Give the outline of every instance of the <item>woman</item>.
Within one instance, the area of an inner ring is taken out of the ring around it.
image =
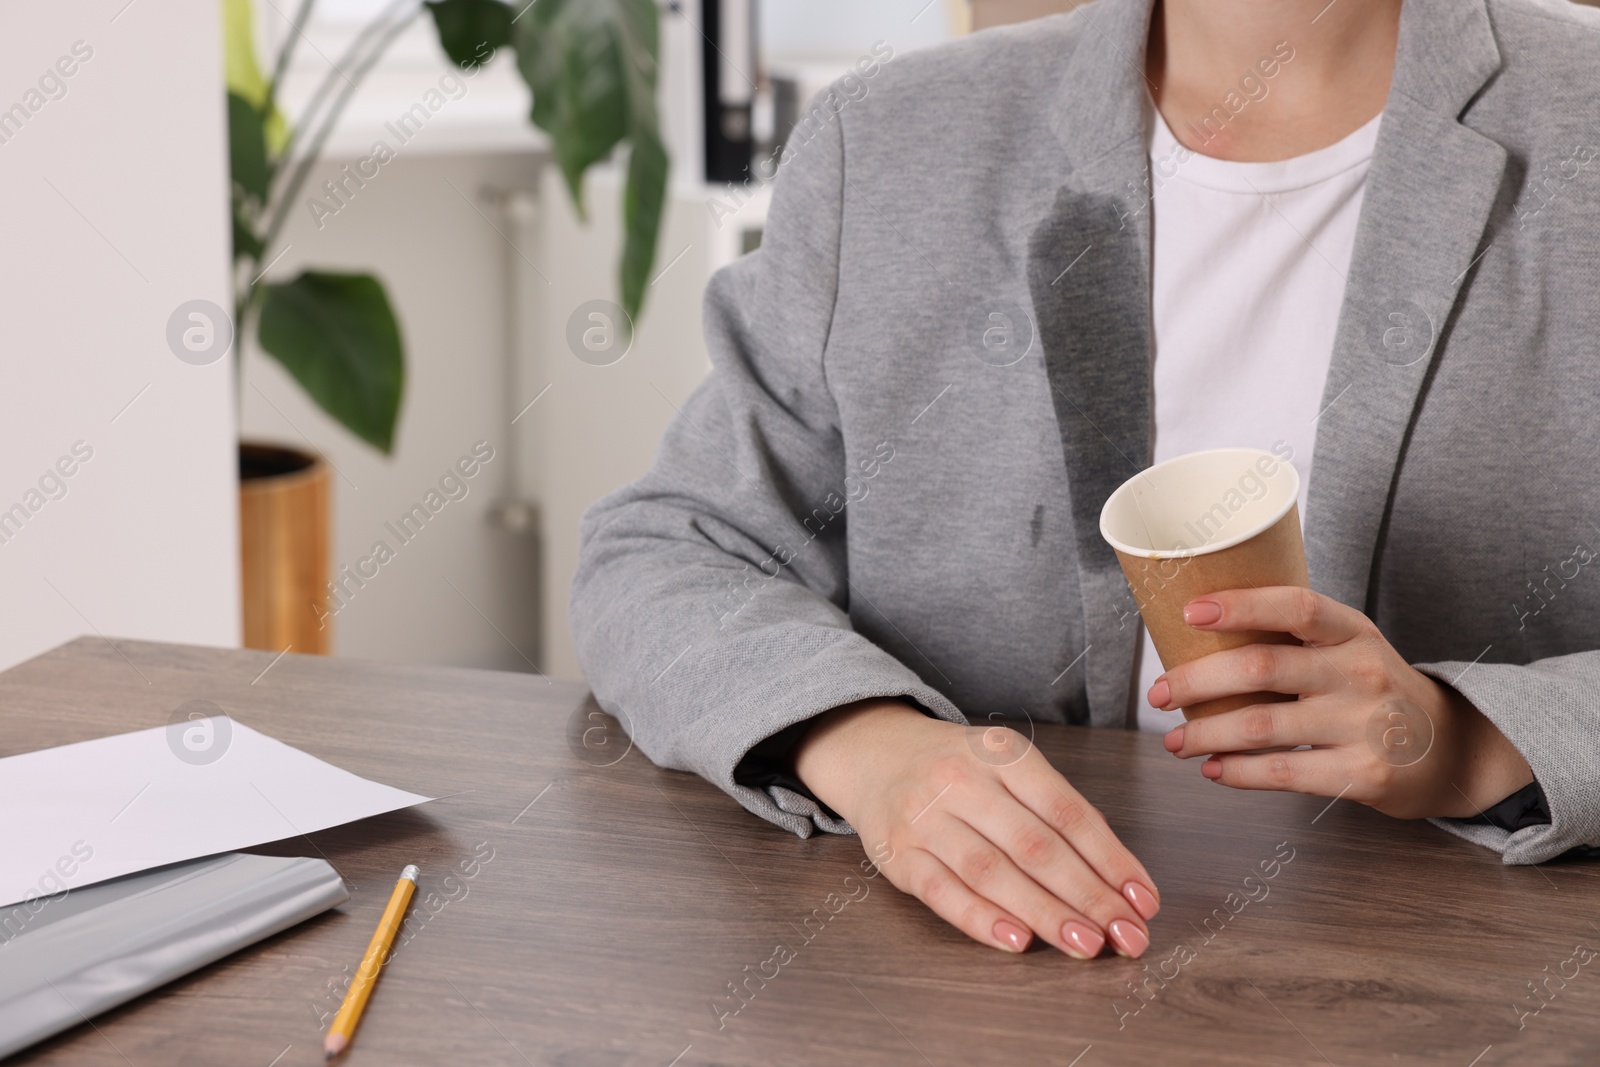
[[[1600,426],[1594,418],[1600,177],[1594,164],[1598,22],[1589,12],[1535,0],[1110,0],[889,62],[813,116],[814,135],[785,153],[763,248],[712,279],[705,324],[715,369],[669,432],[651,474],[591,510],[571,606],[581,661],[603,705],[626,717],[641,748],[660,765],[699,772],[758,814],[797,833],[856,830],[891,880],[980,943],[1019,952],[1036,937],[1075,957],[1144,952],[1158,889],[1093,808],[1023,740],[963,725],[994,716],[1167,729],[1166,748],[1224,786],[1337,796],[1440,826],[1530,864],[1600,841],[1600,577],[1587,573],[1600,535]],[[1225,444],[1271,448],[1299,468],[1312,596],[1295,589],[1233,590],[1188,605],[1191,626],[1289,631],[1313,647],[1251,645],[1163,673],[1140,636],[1135,603],[1095,520],[1112,488],[1154,459]],[[1174,708],[1261,689],[1300,697],[1184,724]],[[1431,737],[1425,758],[1400,757],[1383,742],[1391,722]]]

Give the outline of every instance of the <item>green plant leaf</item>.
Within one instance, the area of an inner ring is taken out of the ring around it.
[[[583,215],[582,178],[586,170],[626,140],[631,146],[624,200],[626,239],[620,279],[626,311],[637,317],[653,260],[664,202],[668,159],[660,138],[655,96],[659,39],[658,10],[653,0],[537,0],[513,27],[519,69],[533,93],[532,121],[550,135],[554,154],[579,213]]]
[[[256,107],[235,92],[230,91],[227,95],[230,168],[233,183],[246,194],[260,201],[266,198],[270,175],[262,118]]]
[[[223,34],[225,79],[228,91],[239,96],[259,111],[267,103],[268,81],[262,73],[257,60],[253,36],[253,12],[250,0],[221,0]],[[274,156],[281,151],[287,142],[290,130],[284,117],[275,106],[262,120],[265,142]]]
[[[277,359],[325,411],[354,434],[386,453],[391,453],[404,382],[404,361],[399,328],[382,284],[372,275],[306,271],[287,283],[267,283],[260,313],[259,339],[263,349]]]
[[[228,90],[240,96],[258,107],[265,102],[268,84],[258,65],[253,38],[253,12],[250,0],[221,0],[225,77]]]
[[[646,284],[654,262],[658,235],[664,208],[669,164],[665,147],[652,131],[633,135],[624,201],[625,241],[621,267],[621,287],[624,308],[631,320],[636,320],[642,307]]]
[[[511,42],[513,13],[510,7],[499,0],[429,0],[426,4],[433,18],[441,45],[452,62],[465,69],[473,69],[487,61],[493,51]]]
[[[264,250],[261,240],[254,231],[249,221],[241,214],[241,205],[235,200],[232,213],[232,225],[233,257],[235,261],[247,256],[253,260],[259,260]]]
[[[264,249],[254,223],[260,206],[266,199],[271,173],[260,114],[256,107],[237,93],[229,91],[226,98],[229,140],[229,160],[232,190],[231,200],[233,257],[236,262],[242,258],[259,259]]]
[[[578,4],[558,0],[539,0],[524,18],[518,39],[518,65],[533,94],[532,121],[551,136],[553,153],[566,180],[574,202],[582,212],[582,175],[590,166],[606,157],[627,134],[629,113],[627,79],[614,28],[602,19],[614,0],[579,0]]]

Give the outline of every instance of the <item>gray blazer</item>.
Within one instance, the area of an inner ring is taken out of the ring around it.
[[[1126,727],[1136,606],[1096,521],[1106,496],[1150,458],[1150,242],[1141,63],[1151,0],[1101,0],[1068,14],[863,66],[818,100],[780,159],[759,169],[778,181],[762,248],[715,275],[705,296],[705,330],[715,369],[665,436],[651,473],[587,513],[570,609],[580,660],[597,696],[658,765],[697,772],[759,815],[799,833],[849,829],[782,784],[736,784],[734,771],[756,743],[829,708],[867,697],[905,697],[942,719],[1006,717]],[[1554,821],[1513,833],[1441,819],[1441,825],[1527,864],[1600,839],[1600,559],[1600,144],[1600,14],[1557,0],[1405,0],[1395,74],[1371,166],[1317,434],[1305,527],[1312,586],[1367,613],[1410,663],[1465,693],[1525,755],[1547,795]],[[1028,352],[1012,363],[975,342],[991,311],[1009,308]]]

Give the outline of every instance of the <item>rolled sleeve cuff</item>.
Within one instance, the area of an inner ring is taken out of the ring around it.
[[[1548,802],[1549,822],[1511,830],[1477,821],[1454,819],[1429,820],[1450,833],[1501,853],[1506,864],[1538,864],[1573,851],[1589,854],[1600,842],[1600,694],[1594,682],[1600,670],[1600,653],[1583,653],[1521,665],[1448,662],[1416,665],[1416,669],[1459,691],[1502,732],[1528,763]]]
[[[902,699],[936,718],[965,726],[966,718],[942,693],[923,682],[911,669],[860,635],[843,631],[839,638],[801,662],[793,664],[759,687],[738,696],[736,705],[713,717],[719,725],[697,771],[755,814],[804,838],[819,830],[830,833],[855,833],[848,823],[807,795],[798,781],[745,784],[734,777],[749,752],[767,738],[834,708],[867,699]]]

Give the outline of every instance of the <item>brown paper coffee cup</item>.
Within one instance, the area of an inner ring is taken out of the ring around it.
[[[1192,453],[1156,464],[1123,483],[1106,502],[1100,520],[1102,535],[1115,551],[1165,670],[1218,651],[1259,643],[1301,643],[1292,635],[1276,631],[1214,632],[1191,628],[1183,621],[1183,606],[1197,597],[1225,590],[1288,585],[1309,586],[1297,506],[1299,475],[1293,466],[1270,452],[1236,447]],[[1296,699],[1292,694],[1250,693],[1194,704],[1183,709],[1186,719],[1234,710],[1251,704]]]

